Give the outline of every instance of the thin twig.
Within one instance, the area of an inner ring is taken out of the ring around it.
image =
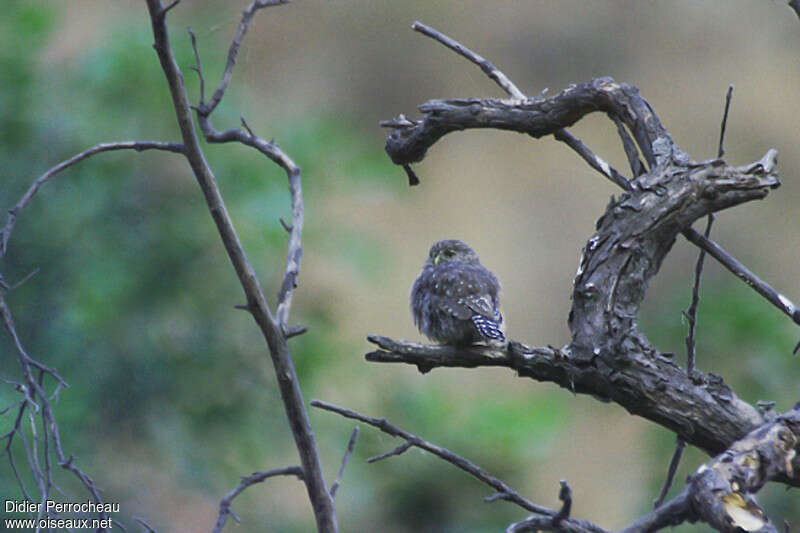
[[[519,100],[527,100],[527,96],[502,72],[495,67],[492,63],[452,38],[420,22],[416,22],[411,26],[414,30],[434,39],[477,65],[492,79],[512,97]],[[596,155],[583,143],[564,128],[553,133],[556,139],[563,142],[572,148],[594,168],[619,186],[627,190],[632,189],[628,180],[601,158]],[[410,187],[419,184],[419,179],[408,164],[402,165],[408,176]],[[391,125],[397,125],[393,121]]]
[[[296,476],[300,481],[304,479],[303,469],[299,466],[289,466],[291,467],[280,468],[262,472],[256,472],[248,476],[242,476],[240,483],[233,489],[220,501],[217,521],[212,533],[219,533],[223,528],[227,520],[228,515],[233,515],[236,521],[239,521],[230,508],[233,500],[240,494],[249,487],[255,484],[260,483],[271,477],[280,476]]]
[[[308,331],[307,327],[300,325],[296,326],[290,327],[284,327],[284,335],[287,339],[304,334]]]
[[[619,135],[634,178],[638,177],[646,172],[644,165],[639,157],[639,152],[636,143],[628,132],[625,125],[619,117],[613,114],[611,117],[616,126],[618,134]]]
[[[254,0],[243,12],[236,34],[229,48],[225,69],[223,73],[222,78],[210,101],[203,108],[203,113],[206,115],[210,114],[215,109],[222,99],[229,83],[231,79],[241,45],[247,32],[252,18],[259,9],[282,4],[288,3],[288,0]]]
[[[562,507],[557,514],[553,517],[552,522],[554,528],[558,528],[560,522],[570,517],[572,501],[571,490],[566,480],[560,480],[561,487],[559,493],[559,499],[562,503]]]
[[[390,423],[388,420],[369,417],[348,409],[340,407],[318,400],[312,400],[309,405],[336,413],[347,418],[361,421],[379,429],[387,434],[404,439],[411,445],[426,450],[450,463],[498,491],[509,495],[508,500],[532,512],[553,516],[557,513],[552,510],[535,504],[521,496],[513,489],[497,478],[489,474],[476,465],[446,449],[431,443]]]
[[[205,80],[202,69],[202,65],[197,43],[196,37],[191,27],[190,26],[187,30],[189,34],[195,58],[196,64],[195,66],[190,66],[189,68],[197,72],[200,86],[200,90],[199,107],[205,107]]]
[[[283,327],[286,323],[292,291],[288,290],[280,301],[275,317],[271,312],[257,275],[244,250],[226,207],[215,177],[200,146],[182,73],[172,49],[166,24],[155,15],[161,10],[161,0],[147,0],[157,54],[169,88],[185,148],[184,154],[199,184],[226,251],[230,259],[246,297],[249,311],[258,325],[267,344],[280,391],[285,413],[294,438],[304,474],[303,479],[314,514],[317,530],[321,533],[336,533],[338,529],[335,509],[323,473],[317,445],[305,405]],[[296,278],[301,252],[300,241],[303,217],[303,206],[299,167],[274,144],[252,136],[240,128],[218,133],[212,127],[208,116],[219,103],[231,77],[239,47],[255,11],[264,7],[285,3],[285,0],[253,1],[243,13],[239,27],[229,50],[228,60],[222,79],[209,104],[195,107],[201,131],[208,142],[239,142],[256,148],[282,167],[287,173],[292,198],[293,232],[290,236],[287,257],[287,268],[284,277]],[[292,278],[291,289],[296,284]]]
[[[593,168],[602,174],[614,183],[625,190],[629,191],[633,188],[629,180],[622,175],[614,168],[601,158],[595,154],[583,143],[566,130],[562,128],[554,133],[554,138],[568,145],[577,153]]]
[[[200,104],[194,108],[197,112],[199,125],[205,139],[211,143],[238,142],[256,149],[283,168],[288,177],[292,208],[292,223],[288,224],[280,218],[281,223],[289,234],[286,268],[277,297],[278,302],[275,314],[280,327],[286,329],[294,289],[297,285],[302,254],[301,238],[304,221],[304,204],[302,191],[301,170],[287,154],[280,149],[274,140],[267,141],[255,135],[243,116],[239,117],[243,128],[234,128],[219,132],[211,124],[210,115],[221,100],[227,87],[234,64],[237,52],[252,17],[257,9],[285,3],[289,0],[270,0],[261,2],[253,2],[244,12],[240,25],[229,52],[229,63],[219,87],[208,104]],[[196,39],[192,38],[192,45],[197,63],[194,69],[202,79],[202,69]]]
[[[731,272],[761,295],[774,306],[792,319],[796,324],[800,325],[800,311],[791,300],[776,291],[740,262],[723,249],[715,242],[707,238],[692,228],[687,228],[681,232],[689,241],[700,247],[719,262]]]
[[[726,94],[725,104],[722,122],[721,123],[721,127],[719,140],[717,157],[722,158],[725,152],[724,147],[724,139],[726,131],[727,123],[732,96],[734,87],[731,83],[728,88]]]
[[[409,164],[403,164],[402,166],[408,178],[409,186],[414,186],[419,185],[420,181],[418,177]]]
[[[694,281],[690,306],[684,314],[688,321],[688,332],[685,340],[687,351],[687,372],[691,375],[695,367],[695,334],[697,310],[700,298],[699,291],[705,256],[705,250],[701,249],[696,262],[694,276]],[[707,218],[707,222],[704,234],[706,239],[709,237],[714,219],[714,214],[709,214]]]
[[[506,533],[516,533],[546,531],[561,531],[575,533],[606,533],[603,529],[593,523],[581,520],[570,519],[570,515],[572,503],[571,490],[565,479],[560,481],[559,499],[562,503],[562,507],[555,516],[549,516],[533,515],[522,521],[512,524],[506,529]]]
[[[181,0],[175,0],[167,6],[163,8],[162,12],[158,15],[164,18],[168,12],[179,4]]]
[[[513,98],[519,100],[526,100],[527,96],[502,72],[487,60],[451,38],[424,24],[418,21],[413,23],[412,28],[416,31],[421,33],[443,44],[463,57],[474,63],[503,89],[507,93]]]
[[[39,268],[36,267],[19,281],[12,285],[13,286],[8,287],[7,292],[11,292],[18,288],[24,284],[39,272]]]
[[[48,498],[53,483],[49,449],[52,444],[59,466],[73,473],[89,493],[95,503],[103,503],[99,491],[91,478],[75,465],[71,456],[67,458],[62,446],[58,425],[43,384],[45,375],[51,376],[57,383],[57,387],[66,384],[58,373],[30,357],[21,342],[14,323],[13,317],[2,292],[0,292],[0,313],[5,327],[13,341],[25,383],[22,391],[26,398],[20,409],[13,431],[2,438],[8,437],[6,449],[15,476],[23,491],[27,495],[14,463],[11,448],[13,435],[19,435],[26,453],[33,477],[38,487],[42,502]],[[33,406],[30,414],[32,437],[29,442],[20,424],[26,404]],[[45,461],[43,468],[40,462],[38,445],[40,439],[36,432],[35,414],[40,418],[44,433],[43,450]],[[104,511],[98,514],[101,520],[108,516]],[[39,370],[38,380],[34,375],[34,368]]]
[[[331,498],[334,498],[339,487],[347,464],[353,452],[359,433],[359,428],[357,425],[353,430],[340,466],[337,477],[333,484],[331,485],[330,490]]]
[[[395,448],[382,454],[371,457],[366,460],[367,463],[372,463],[380,461],[390,457],[397,456],[402,454],[406,451],[412,447],[412,442],[406,441],[401,444]]]
[[[638,519],[621,531],[621,533],[637,533],[653,531],[657,531],[684,521],[686,516],[690,511],[690,497],[688,491],[684,490],[675,497],[666,503],[656,508],[648,514]]]
[[[670,462],[668,468],[667,476],[657,498],[654,502],[654,508],[658,508],[664,501],[671,487],[686,445],[685,441],[682,437],[678,436],[676,438],[676,446]]]

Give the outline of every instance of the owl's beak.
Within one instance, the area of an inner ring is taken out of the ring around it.
[[[437,267],[441,259],[441,254],[437,254],[434,258],[433,261],[433,265]]]

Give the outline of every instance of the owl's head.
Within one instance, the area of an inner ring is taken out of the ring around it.
[[[475,251],[468,245],[460,240],[451,239],[449,240],[442,240],[433,244],[429,252],[429,263],[435,266],[451,261],[465,263],[479,263],[479,258]]]

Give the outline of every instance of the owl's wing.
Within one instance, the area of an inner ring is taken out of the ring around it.
[[[470,295],[459,299],[459,303],[469,308],[473,312],[494,321],[502,321],[500,314],[489,295]]]
[[[495,305],[494,301],[487,295],[474,295],[461,300],[473,311],[471,319],[476,328],[482,337],[486,339],[495,340],[503,342],[505,341],[503,321],[502,315]]]
[[[439,304],[442,309],[450,315],[461,320],[469,320],[473,314],[471,308],[466,305],[462,299],[455,301],[451,299],[444,299],[446,300],[441,300]]]

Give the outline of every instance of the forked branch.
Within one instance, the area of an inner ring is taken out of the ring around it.
[[[574,286],[569,322],[572,339],[564,348],[531,348],[513,341],[505,348],[428,346],[376,336],[367,337],[381,348],[366,355],[368,361],[413,363],[423,372],[439,366],[506,366],[527,377],[556,383],[570,390],[612,400],[632,412],[674,430],[681,439],[716,455],[768,421],[759,410],[742,401],[715,375],[684,371],[670,354],[659,353],[638,330],[636,318],[647,287],[680,233],[711,255],[800,325],[800,312],[789,299],[775,291],[709,239],[690,228],[697,219],[765,196],[778,185],[776,150],[768,150],[761,160],[739,167],[730,166],[720,159],[696,162],[677,147],[651,107],[634,88],[605,77],[570,86],[554,96],[507,100],[478,98],[431,100],[420,106],[422,120],[412,120],[402,117],[381,124],[393,128],[386,141],[386,151],[396,164],[406,166],[423,160],[429,148],[445,134],[470,128],[491,128],[522,132],[537,138],[550,134],[567,143],[594,168],[626,191],[611,201],[583,251]],[[597,110],[614,120],[634,175],[630,180],[566,134],[564,129]],[[800,486],[799,460],[791,453],[786,460],[795,462],[771,479]],[[478,56],[446,36],[436,38],[466,58]],[[490,63],[480,57],[479,66]]]
[[[221,100],[229,81],[239,47],[254,13],[259,9],[283,2],[262,0],[255,0],[245,9],[237,33],[229,50],[228,63],[220,84],[209,105],[202,104],[196,107],[201,129],[209,142],[237,141],[256,148],[287,171],[292,197],[293,219],[284,285],[275,314],[271,312],[256,274],[247,257],[231,220],[211,169],[206,161],[197,137],[183,77],[170,44],[165,18],[158,15],[162,10],[161,0],[147,0],[155,42],[154,46],[167,80],[185,148],[184,154],[200,186],[225,248],[240,281],[247,301],[247,307],[265,338],[273,364],[285,410],[300,458],[304,482],[314,512],[318,531],[328,533],[338,531],[334,504],[323,475],[318,450],[289,351],[286,320],[300,262],[300,235],[302,231],[303,207],[299,168],[275,144],[256,137],[243,120],[244,128],[217,134],[207,118]],[[203,74],[194,39],[197,64],[195,68],[202,79]]]

